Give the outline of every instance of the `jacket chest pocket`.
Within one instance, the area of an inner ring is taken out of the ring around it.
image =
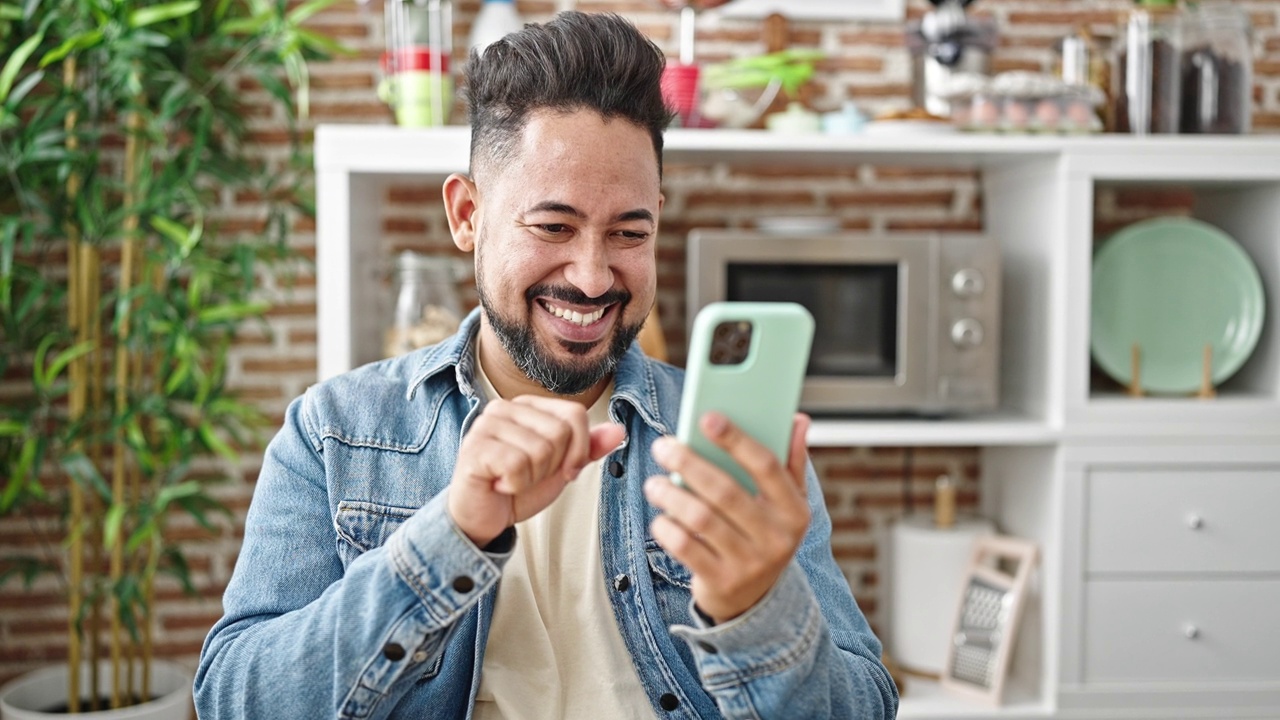
[[[340,501],[334,521],[337,538],[337,550],[345,569],[362,554],[384,545],[392,535],[417,509],[359,501]],[[444,653],[437,653],[435,661],[426,669],[420,681],[434,677],[440,672]],[[442,633],[437,636],[435,646],[420,648],[430,653],[435,653],[446,635]]]
[[[691,585],[692,577],[689,569],[669,555],[660,545],[651,539],[646,541],[646,557],[652,580],[655,595],[663,618],[667,625],[692,623],[689,608],[691,597]]]

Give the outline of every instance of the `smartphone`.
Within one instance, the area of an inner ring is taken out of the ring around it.
[[[698,312],[691,332],[687,366],[677,428],[677,439],[723,470],[753,495],[757,492],[754,480],[730,455],[703,435],[697,423],[707,411],[717,410],[776,455],[784,465],[788,456],[794,416],[798,407],[814,330],[814,321],[810,313],[800,304],[781,302],[718,302],[707,305]],[[672,475],[673,482],[684,485],[679,475]]]

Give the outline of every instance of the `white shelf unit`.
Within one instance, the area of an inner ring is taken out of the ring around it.
[[[1256,353],[1216,401],[1112,398],[1089,387],[1089,296],[1095,188],[1113,184],[1180,184],[1196,189],[1196,216],[1217,224],[1239,239],[1259,266],[1268,293],[1280,287],[1280,137],[1014,137],[954,134],[911,137],[785,136],[753,131],[673,131],[666,134],[666,163],[828,167],[852,164],[969,168],[981,173],[985,230],[1001,241],[1004,269],[1001,410],[990,415],[953,419],[818,419],[809,436],[813,446],[958,445],[982,447],[982,512],[1005,532],[1035,540],[1042,556],[1015,655],[1014,691],[1003,708],[983,708],[949,696],[927,682],[908,689],[900,712],[903,718],[986,718],[1111,717],[1108,695],[1093,696],[1085,708],[1075,701],[1077,639],[1089,626],[1082,607],[1079,547],[1083,519],[1075,503],[1087,503],[1067,460],[1093,448],[1176,453],[1192,440],[1225,455],[1270,451],[1280,437],[1280,334],[1275,305]],[[409,130],[383,126],[322,126],[317,130],[319,374],[322,380],[373,359],[380,345],[371,288],[361,281],[376,258],[381,199],[389,182],[438,178],[467,167],[468,129]],[[1117,715],[1148,717],[1132,699],[1116,705]],[[1235,708],[1239,716],[1280,715],[1280,707]],[[1176,718],[1178,707],[1162,707],[1149,715]],[[1195,703],[1185,703],[1187,717],[1196,717]]]

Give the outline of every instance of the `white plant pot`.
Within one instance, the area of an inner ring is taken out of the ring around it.
[[[94,720],[190,720],[192,703],[191,697],[193,676],[186,668],[168,661],[152,660],[150,692],[158,698],[143,704],[120,709],[81,713],[75,716],[50,713],[45,711],[65,703],[68,689],[68,667],[64,665],[40,669],[18,677],[0,689],[0,720],[49,720],[53,718],[79,717]],[[104,689],[110,691],[111,661],[105,660],[99,662],[99,671]],[[81,674],[81,686],[87,685],[89,675],[87,663]],[[82,702],[87,704],[88,693],[82,689]]]

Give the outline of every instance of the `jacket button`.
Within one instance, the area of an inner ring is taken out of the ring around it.
[[[465,594],[473,590],[475,585],[473,580],[468,576],[459,576],[453,580],[452,587],[456,592]]]
[[[695,643],[701,650],[709,654],[718,654],[718,648],[709,642],[700,640]]]
[[[659,697],[659,703],[663,710],[670,712],[676,710],[679,705],[679,699],[673,694],[669,693],[665,693]]]
[[[609,474],[615,478],[619,478],[623,475],[624,469],[622,463],[617,460],[614,460],[609,463],[608,469]]]
[[[623,592],[629,589],[631,583],[628,576],[624,574],[618,574],[613,580],[614,589],[618,592]]]
[[[405,657],[406,653],[405,649],[399,644],[393,642],[385,645],[382,650],[384,657],[389,660],[395,662],[401,660]]]

